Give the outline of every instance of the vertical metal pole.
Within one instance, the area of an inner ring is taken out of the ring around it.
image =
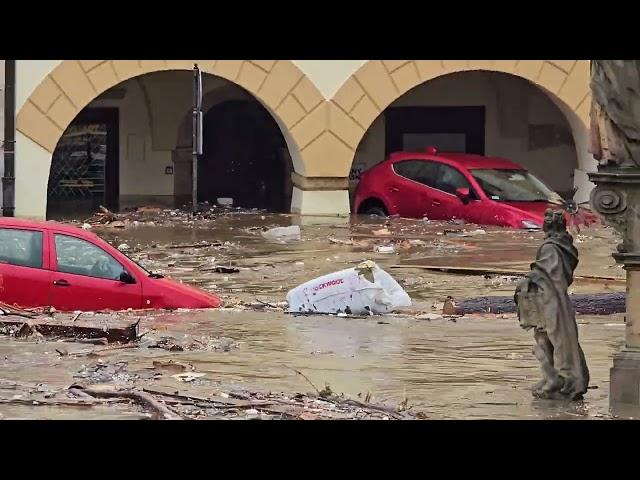
[[[13,217],[15,210],[15,80],[16,76],[15,65],[15,60],[5,60],[5,86],[4,121],[4,175],[2,179],[3,190],[2,188],[3,201],[2,216]]]
[[[194,69],[193,94],[192,147],[192,211],[195,215],[198,209],[198,161],[199,157],[202,153],[202,114],[201,110],[202,106],[202,80],[201,73],[196,63]]]

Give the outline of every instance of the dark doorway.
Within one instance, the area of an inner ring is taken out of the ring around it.
[[[198,182],[199,201],[207,201],[215,203],[217,198],[224,197],[233,198],[234,205],[249,208],[261,208],[276,212],[288,211],[291,194],[289,178],[291,170],[291,164],[285,140],[278,126],[267,110],[255,100],[231,100],[212,107],[204,117],[203,155],[199,163]]]
[[[112,210],[118,210],[119,188],[119,145],[118,108],[91,108],[80,113],[65,131],[59,141],[53,154],[48,186],[47,217],[61,217],[94,212],[101,204]]]
[[[396,151],[422,151],[429,146],[434,146],[441,151],[469,153],[484,155],[485,147],[485,106],[466,106],[464,107],[399,107],[389,108],[385,114],[386,136],[386,155]]]

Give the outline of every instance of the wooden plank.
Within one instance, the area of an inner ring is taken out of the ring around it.
[[[571,301],[575,311],[579,314],[600,315],[607,315],[625,312],[626,294],[619,293],[575,294],[570,296]],[[497,314],[506,313],[512,313],[516,312],[516,307],[513,296],[490,296],[461,300],[456,306],[456,313],[461,314],[484,313],[493,313]]]
[[[445,273],[471,275],[499,275],[522,276],[528,275],[529,271],[510,269],[505,269],[486,267],[443,266],[427,265],[409,264],[407,265],[390,265],[389,268],[410,269],[418,269],[427,270]],[[623,284],[627,281],[621,277],[586,275],[577,275],[573,280],[586,281],[602,281],[619,283]]]
[[[77,315],[71,314],[57,314],[52,317],[42,315],[34,318],[26,318],[10,314],[0,316],[0,327],[10,327],[5,330],[14,330],[14,332],[5,331],[5,333],[15,333],[19,331],[25,336],[36,333],[47,336],[90,338],[104,338],[110,343],[116,342],[127,343],[136,340],[138,335],[138,321],[122,315],[92,314]]]

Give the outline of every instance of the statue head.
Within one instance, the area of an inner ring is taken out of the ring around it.
[[[545,213],[544,221],[543,226],[543,231],[548,234],[560,233],[566,231],[566,220],[564,212],[561,210],[551,209],[547,209]]]

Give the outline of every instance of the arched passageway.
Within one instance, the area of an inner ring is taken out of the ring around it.
[[[575,173],[579,166],[571,123],[544,91],[523,78],[499,72],[479,71],[464,71],[441,76],[416,86],[396,99],[373,121],[356,149],[352,171],[366,170],[396,151],[423,151],[430,145],[443,152],[470,153],[509,159],[525,167],[562,195],[570,198],[574,195]]]
[[[52,218],[89,214],[102,205],[113,210],[144,205],[179,207],[191,202],[191,127],[190,110],[192,73],[187,71],[165,71],[150,73],[127,80],[112,87],[88,104],[71,122],[61,136],[53,152],[47,191],[47,217]],[[272,211],[288,211],[291,201],[291,180],[292,164],[286,140],[273,116],[256,98],[244,89],[220,77],[204,74],[203,79],[205,97],[204,138],[204,155],[200,158],[198,184],[200,201],[215,203],[218,197],[232,197],[236,206],[266,209]]]
[[[21,152],[16,167],[16,216],[42,218],[46,216],[48,197],[66,198],[68,206],[93,205],[102,197],[121,208],[150,200],[173,205],[189,188],[190,168],[185,162],[185,145],[177,142],[179,126],[191,107],[191,72],[195,61],[180,60],[63,60],[46,75],[21,106],[17,116],[17,144]],[[325,100],[316,87],[294,63],[288,60],[197,60],[211,90],[229,88],[261,105],[271,116],[285,142],[294,171],[302,176],[313,172],[304,161],[300,145],[309,146],[308,136],[325,128],[325,119],[316,113]],[[106,141],[93,136],[86,147],[87,138],[70,140],[71,136],[86,137],[83,128],[109,123],[105,116],[82,124],[82,118],[100,109],[114,109],[117,113],[118,134],[113,128],[103,137],[118,141],[113,150],[107,148]],[[59,194],[60,188],[48,188],[53,156],[58,164],[71,149],[79,166],[63,182],[64,195]],[[101,154],[107,155],[109,151],[102,173],[98,173]],[[104,173],[104,195],[99,191],[102,180],[94,180]]]
[[[283,212],[288,210],[291,200],[291,183],[290,179],[292,167],[285,140],[276,124],[266,109],[257,102],[248,100],[231,100],[212,107],[204,117],[204,130],[203,153],[199,166],[198,190],[200,201],[215,202],[217,197],[229,197],[234,199],[234,204],[249,208],[263,208],[276,212]]]

